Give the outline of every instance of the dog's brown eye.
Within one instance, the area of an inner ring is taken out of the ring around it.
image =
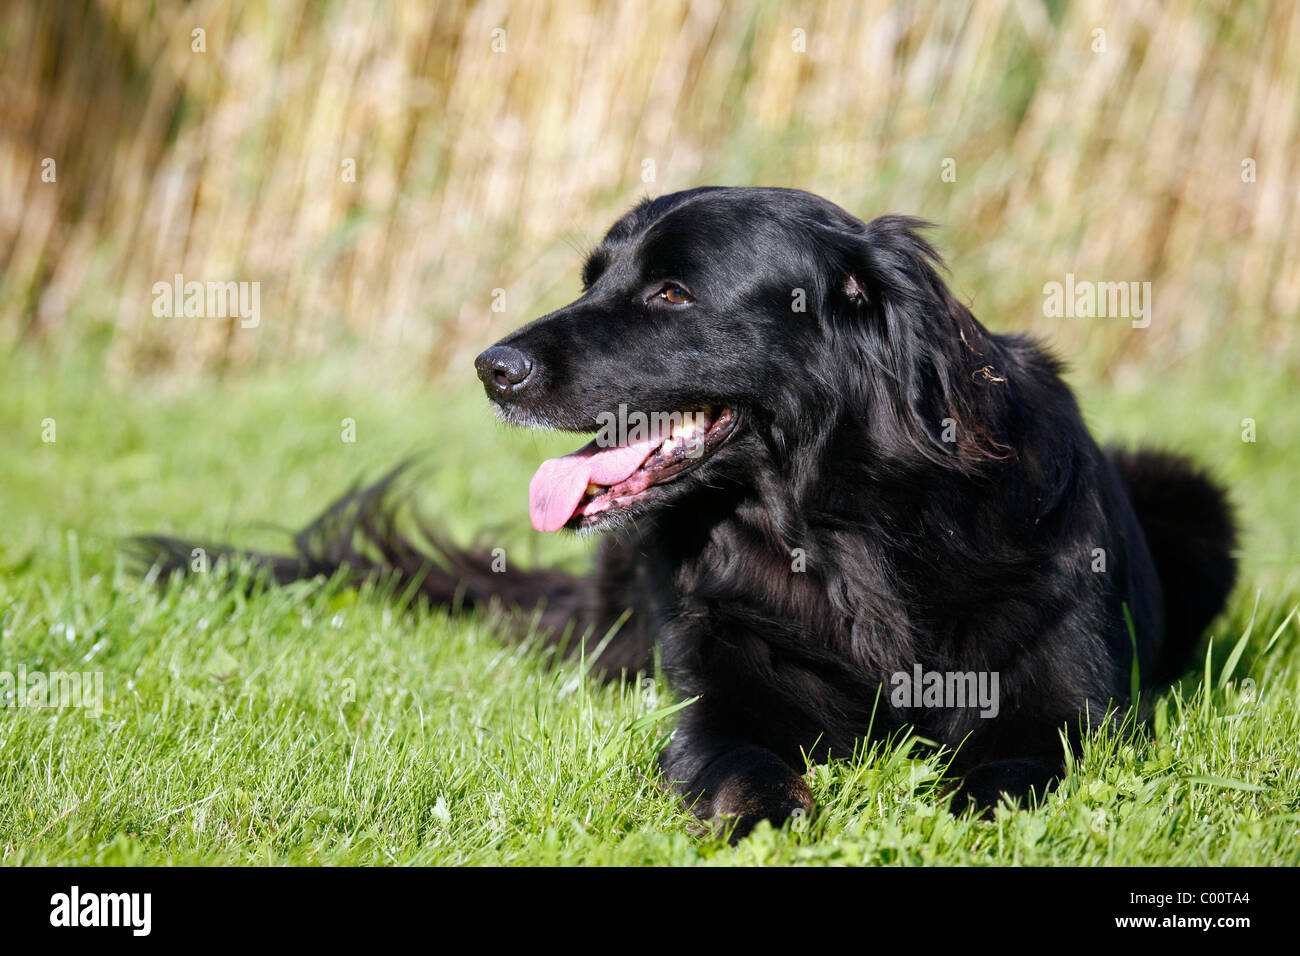
[[[689,303],[693,301],[693,297],[686,290],[679,286],[670,283],[659,292],[657,297],[661,298],[671,304],[677,305]]]

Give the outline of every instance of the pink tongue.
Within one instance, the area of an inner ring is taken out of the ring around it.
[[[573,515],[589,483],[607,486],[616,484],[631,476],[663,439],[653,435],[645,439],[625,445],[602,449],[593,441],[574,453],[542,462],[530,483],[530,518],[535,529],[542,532],[554,532],[564,526]]]

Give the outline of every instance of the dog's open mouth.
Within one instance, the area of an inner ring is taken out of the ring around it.
[[[708,458],[733,432],[737,417],[730,407],[710,406],[653,417],[643,428],[632,428],[619,444],[600,436],[574,453],[543,462],[530,483],[530,518],[537,531],[552,532],[566,526],[576,529],[593,526],[609,516],[630,509],[652,495],[656,487],[680,477]]]

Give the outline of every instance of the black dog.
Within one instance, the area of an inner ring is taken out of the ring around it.
[[[1028,339],[991,334],[950,294],[915,220],[888,216],[865,224],[824,199],[794,190],[708,187],[647,200],[615,224],[585,264],[581,297],[504,338],[475,361],[488,395],[506,422],[601,435],[577,453],[544,464],[532,482],[531,515],[538,529],[609,530],[597,567],[585,580],[549,571],[491,574],[486,558],[441,545],[427,558],[396,530],[387,481],[341,500],[298,537],[298,557],[257,556],[281,581],[350,567],[358,576],[386,570],[414,578],[433,601],[539,609],[542,628],[557,644],[575,631],[594,647],[628,610],[632,615],[598,653],[605,674],[645,672],[656,644],[675,692],[694,698],[661,761],[664,774],[702,819],[733,819],[736,838],[764,818],[778,823],[813,805],[801,773],[806,761],[850,754],[859,741],[910,728],[955,750],[956,808],[1043,793],[1063,773],[1063,743],[1110,719],[1130,698],[1134,656],[1144,686],[1176,676],[1201,632],[1222,607],[1235,579],[1233,520],[1222,490],[1180,459],[1156,453],[1106,454],[1092,441],[1056,362]],[[184,567],[190,546],[172,539],[144,539],[166,567]],[[976,686],[997,694],[976,704]]]

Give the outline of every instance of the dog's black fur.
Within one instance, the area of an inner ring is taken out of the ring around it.
[[[296,558],[257,557],[282,581],[351,567],[357,575],[396,570],[436,602],[540,609],[542,628],[557,641],[573,627],[594,642],[631,611],[595,663],[609,676],[649,670],[655,645],[676,693],[694,698],[662,758],[663,773],[703,819],[734,819],[736,837],[764,818],[778,823],[813,804],[801,774],[805,761],[850,754],[860,741],[910,728],[955,750],[956,808],[1043,793],[1063,773],[1063,743],[1109,719],[1129,700],[1134,649],[1144,685],[1177,676],[1202,631],[1223,606],[1235,579],[1233,520],[1224,493],[1190,464],[1159,452],[1105,453],[1092,441],[1056,361],[1027,338],[991,334],[952,296],[916,220],[888,216],[865,224],[819,196],[785,189],[707,187],[645,201],[616,223],[587,260],[579,299],[511,334],[479,360],[480,374],[506,422],[588,433],[618,405],[648,412],[715,406],[733,410],[735,423],[695,467],[589,524],[610,528],[593,574],[581,579],[550,571],[492,573],[485,558],[435,542],[431,558],[404,538],[393,522],[388,480],[341,500],[299,537]],[[987,720],[971,708],[894,706],[890,678],[919,664],[925,671],[998,673],[1001,711]],[[173,539],[142,539],[166,568],[184,568],[191,546]]]

